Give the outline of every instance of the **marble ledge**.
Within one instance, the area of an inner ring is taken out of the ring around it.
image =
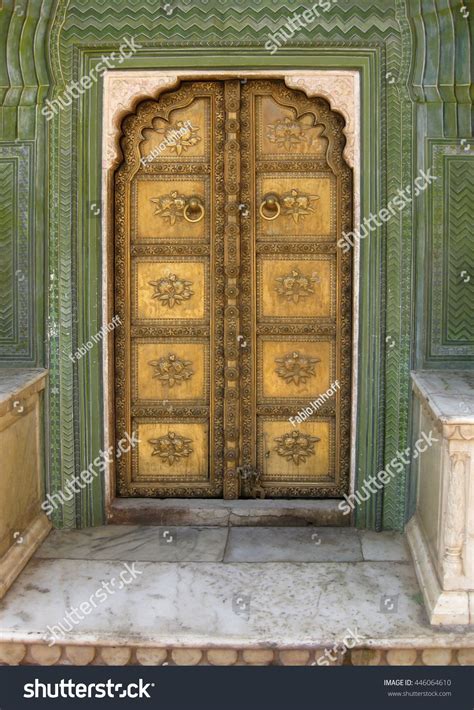
[[[413,390],[418,399],[427,405],[436,419],[442,424],[451,425],[474,425],[474,370],[458,371],[441,371],[421,370],[411,372]]]
[[[11,408],[11,403],[16,399],[20,397],[24,399],[40,391],[45,388],[48,370],[41,368],[13,369],[15,368],[0,368],[0,416],[4,416]]]

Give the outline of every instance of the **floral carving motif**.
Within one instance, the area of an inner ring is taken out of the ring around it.
[[[276,453],[297,465],[306,461],[308,457],[315,454],[315,444],[320,441],[320,437],[311,436],[303,433],[298,430],[294,430],[274,439],[277,445],[274,449]]]
[[[182,436],[170,430],[167,435],[154,439],[150,439],[149,442],[154,448],[152,455],[153,456],[157,455],[171,466],[178,460],[188,457],[193,451],[191,444],[192,440]]]
[[[163,306],[167,306],[172,309],[176,304],[180,304],[184,301],[190,299],[194,293],[190,288],[192,282],[180,278],[176,275],[172,273],[156,281],[149,282],[149,285],[153,286],[155,290],[152,298],[157,298]]]
[[[288,301],[297,304],[299,300],[314,294],[313,284],[319,279],[315,276],[307,277],[296,267],[290,273],[276,279],[278,284],[275,289],[277,293]]]
[[[173,225],[178,221],[184,219],[191,223],[199,222],[204,217],[205,211],[203,204],[199,197],[195,196],[187,197],[175,191],[173,191],[167,195],[155,198],[150,198],[150,201],[156,205],[154,215],[159,215]]]
[[[178,358],[174,353],[170,353],[166,357],[162,357],[157,360],[150,361],[148,364],[153,367],[155,371],[152,377],[159,379],[164,384],[166,384],[170,387],[189,379],[194,373],[191,368],[192,362]]]
[[[309,143],[311,142],[306,132],[312,127],[310,126],[304,126],[301,121],[295,120],[286,117],[283,119],[277,120],[273,123],[267,125],[267,137],[270,142],[275,143],[279,146],[283,146],[289,152],[293,146]]]
[[[159,215],[173,225],[179,220],[184,219],[184,213],[187,203],[187,196],[180,194],[176,191],[172,191],[170,194],[155,198],[150,198],[150,201],[156,205],[154,215]]]
[[[202,140],[198,135],[199,127],[193,127],[189,121],[177,121],[176,123],[172,123],[170,126],[156,129],[157,133],[164,134],[164,137],[170,149],[175,151],[178,156],[187,151],[190,147],[194,146]]]
[[[316,211],[312,204],[314,201],[319,200],[319,195],[311,195],[292,189],[291,191],[283,194],[281,198],[281,212],[283,216],[291,216],[296,224],[299,222],[300,217],[304,219],[305,216]]]
[[[306,356],[297,351],[293,351],[280,358],[276,358],[275,361],[279,366],[274,371],[289,384],[292,383],[296,385],[305,384],[308,379],[315,375],[315,367],[316,363],[320,362],[320,358],[315,358]]]

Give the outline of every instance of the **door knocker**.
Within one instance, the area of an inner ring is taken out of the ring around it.
[[[184,217],[188,222],[192,223],[196,223],[202,220],[204,216],[205,212],[204,206],[199,198],[195,197],[190,197],[187,202],[184,209]]]
[[[269,193],[265,195],[261,203],[259,211],[262,218],[268,221],[274,220],[280,215],[281,209],[278,195],[274,193]]]

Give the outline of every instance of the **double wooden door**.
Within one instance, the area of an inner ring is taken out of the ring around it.
[[[115,331],[115,416],[117,440],[134,431],[140,442],[116,461],[118,494],[122,496],[189,497],[338,497],[348,490],[350,447],[351,297],[351,255],[336,247],[338,238],[351,228],[352,172],[343,160],[343,119],[324,101],[287,88],[282,81],[188,81],[154,101],[145,101],[124,121],[122,141],[123,161],[115,176],[115,311],[122,323]]]

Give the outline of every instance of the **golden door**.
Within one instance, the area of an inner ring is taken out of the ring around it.
[[[348,491],[350,447],[351,297],[351,257],[336,246],[340,235],[351,228],[352,172],[343,160],[343,119],[321,98],[309,98],[277,81],[190,81],[152,101],[143,102],[123,123],[122,147],[124,158],[115,178],[115,310],[122,324],[115,332],[115,415],[117,440],[134,431],[139,442],[116,462],[118,494],[122,496],[187,497],[338,497]]]

